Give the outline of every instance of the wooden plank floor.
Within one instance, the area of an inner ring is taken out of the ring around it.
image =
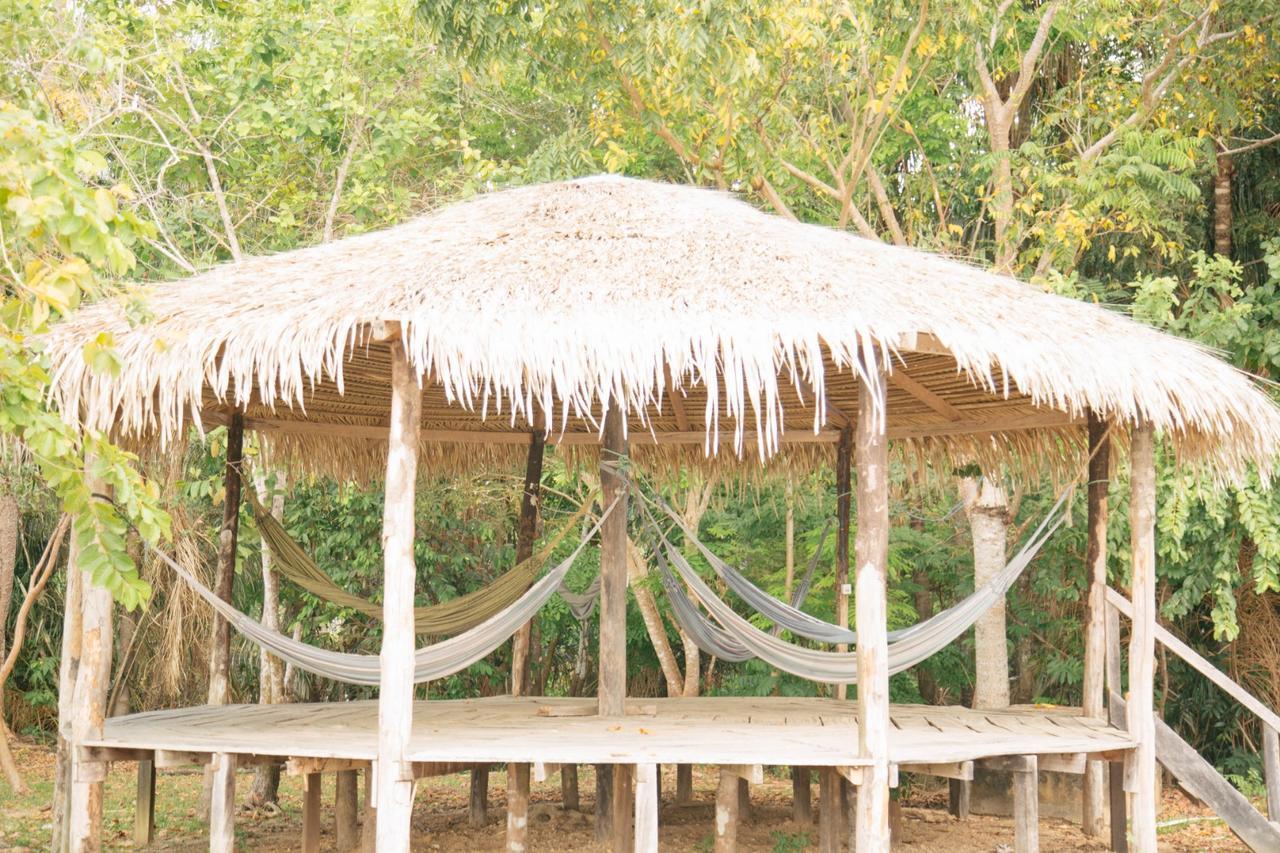
[[[594,717],[594,699],[492,697],[483,699],[417,702],[410,760],[425,762],[679,763],[844,766],[858,765],[856,703],[825,699],[723,698],[632,699],[631,704],[653,708],[656,713],[613,718]],[[142,713],[107,720],[103,738],[86,745],[118,748],[293,757],[368,759],[376,757],[376,701],[338,703],[208,706]],[[1127,734],[1104,723],[1085,719],[1070,709],[1020,708],[998,711],[980,711],[959,707],[896,705],[892,707],[891,760],[896,763],[956,762],[1001,755],[1062,754],[1128,749],[1135,745]],[[576,708],[593,715],[572,716]]]

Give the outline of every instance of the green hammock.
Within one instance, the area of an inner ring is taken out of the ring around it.
[[[544,563],[565,536],[583,517],[590,505],[588,500],[536,554],[519,563],[487,586],[436,605],[416,607],[414,611],[415,630],[417,634],[442,636],[455,634],[472,628],[510,605],[529,588]],[[260,501],[251,488],[243,492],[248,497],[261,538],[270,549],[274,568],[281,574],[316,597],[342,607],[352,609],[375,618],[381,618],[383,606],[344,590],[315,563],[302,547]]]

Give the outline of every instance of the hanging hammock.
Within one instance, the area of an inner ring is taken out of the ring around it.
[[[580,553],[618,503],[616,498],[605,510],[567,558],[554,567],[513,602],[473,627],[457,635],[417,650],[414,655],[414,684],[442,678],[460,671],[486,656],[508,639],[539,610],[556,591]],[[299,668],[323,677],[355,685],[378,686],[381,674],[379,655],[359,654],[332,651],[299,641],[268,628],[222,599],[197,579],[195,575],[165,553],[148,543],[148,547],[236,630],[255,644]]]
[[[469,629],[510,605],[528,588],[549,556],[586,513],[590,505],[589,499],[548,541],[538,553],[519,563],[489,584],[474,591],[434,605],[414,607],[415,634],[447,636]],[[270,549],[276,571],[318,598],[341,607],[355,610],[367,616],[381,619],[381,605],[343,589],[313,561],[305,550],[259,500],[252,490],[245,490],[262,540]]]
[[[713,592],[679,550],[664,536],[645,505],[644,513],[661,549],[697,599],[718,624],[718,628],[699,612],[663,561],[658,564],[670,580],[663,578],[678,622],[705,653],[718,655],[727,652],[731,661],[747,653],[779,669],[813,681],[829,683],[857,683],[856,652],[832,652],[805,648],[781,639],[758,628],[737,613]],[[911,668],[951,644],[1008,593],[1013,584],[1065,520],[1064,507],[1072,490],[1065,490],[1019,552],[1007,564],[1003,570],[957,604],[910,628],[889,632],[888,662],[890,675]],[[856,644],[856,633],[851,632],[850,644]],[[706,548],[698,543],[701,552]]]

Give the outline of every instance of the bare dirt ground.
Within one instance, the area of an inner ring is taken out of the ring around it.
[[[467,780],[463,775],[426,780],[418,787],[414,850],[478,853],[503,850],[505,826],[505,774],[496,771],[491,775],[488,824],[480,829],[466,824]],[[957,822],[946,812],[944,791],[916,784],[903,800],[902,832],[896,848],[923,851],[1011,851],[1014,840],[1011,820],[980,816]],[[50,830],[53,760],[49,747],[21,744],[16,755],[32,790],[19,798],[0,782],[0,850],[47,849]],[[739,828],[739,850],[793,853],[816,848],[817,826],[803,826],[791,821],[791,784],[787,778],[767,774],[765,784],[752,787],[752,817]],[[192,851],[207,849],[207,835],[195,808],[202,780],[197,770],[162,771],[157,783],[157,838],[149,850]],[[660,839],[663,851],[711,850],[716,775],[707,767],[695,772],[695,803],[678,807],[669,801],[674,788],[674,768],[664,768]],[[561,810],[559,777],[533,785],[528,847],[534,851],[597,851],[591,814]],[[1178,822],[1160,830],[1161,850],[1173,851],[1245,850],[1221,822],[1174,791],[1167,791],[1162,805],[1161,822]],[[280,812],[270,814],[242,812],[237,819],[238,849],[270,851],[298,850],[301,828],[301,788],[298,778],[282,778]],[[111,850],[133,849],[132,834],[135,779],[131,764],[116,765],[107,782],[103,848]],[[1042,851],[1105,851],[1107,843],[1085,838],[1074,824],[1044,818],[1039,825]],[[332,825],[332,776],[326,778],[323,850],[335,850]],[[580,783],[583,808],[590,811],[594,795],[591,768],[583,768]],[[250,787],[252,770],[239,773],[238,790],[242,795]]]

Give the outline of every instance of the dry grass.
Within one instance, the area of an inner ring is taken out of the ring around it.
[[[1167,434],[1185,461],[1210,463],[1226,478],[1274,457],[1280,444],[1280,411],[1251,379],[1203,349],[1095,305],[1065,299],[953,260],[767,215],[724,193],[606,176],[489,193],[383,231],[225,266],[185,280],[140,288],[148,320],[131,325],[123,297],[88,307],[54,330],[46,343],[55,368],[54,398],[68,417],[147,442],[174,442],[188,423],[235,406],[312,428],[276,440],[276,451],[314,469],[366,473],[382,451],[377,437],[325,434],[325,423],[380,428],[387,413],[386,347],[373,341],[373,330],[396,322],[426,389],[425,420],[435,429],[522,429],[544,416],[551,432],[593,432],[604,407],[625,404],[634,431],[678,432],[671,395],[685,402],[692,428],[709,434],[706,446],[685,446],[684,454],[715,454],[723,438],[739,458],[764,459],[779,451],[783,431],[816,431],[828,421],[827,404],[844,394],[839,408],[850,414],[858,375],[873,384],[878,408],[917,427],[944,427],[947,418],[881,382],[881,368],[917,372],[911,353],[923,339],[945,347],[944,370],[929,374],[933,390],[967,417],[993,425],[979,435],[934,435],[905,443],[929,456],[1079,459],[1080,429],[1066,422],[1092,409],[1122,424],[1146,418]],[[440,444],[426,460],[443,466],[508,459],[506,446]],[[95,373],[84,363],[84,345],[105,332],[113,337],[125,367],[117,376]],[[1047,432],[999,425],[1000,420],[1049,410],[1068,416]]]

